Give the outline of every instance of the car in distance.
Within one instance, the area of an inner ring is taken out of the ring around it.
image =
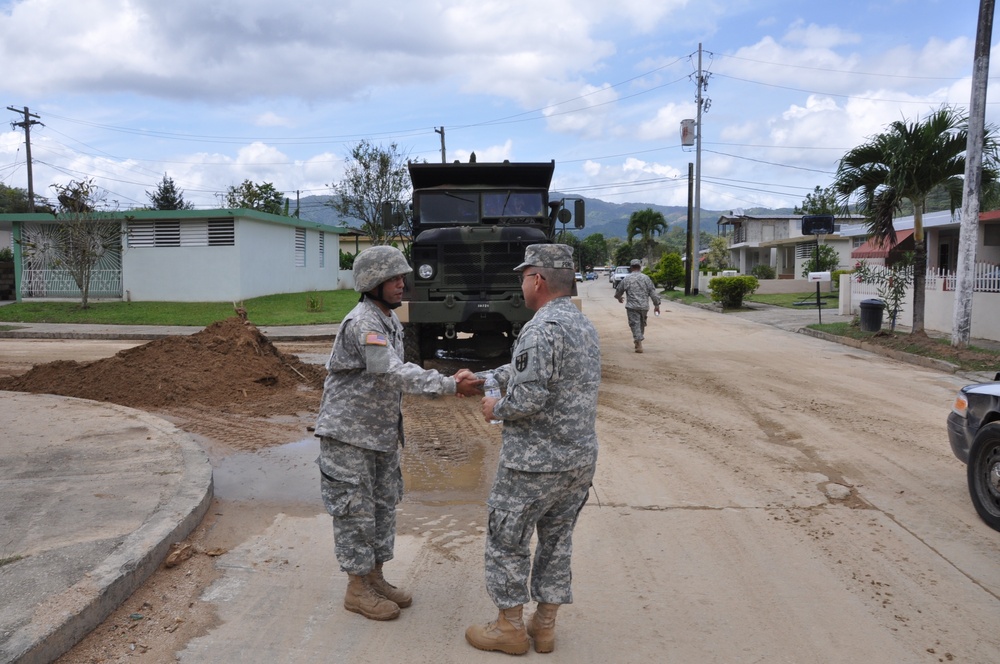
[[[576,272],[575,275],[575,280],[578,282],[583,282],[584,280],[583,276],[580,272]]]
[[[964,386],[959,392],[947,420],[948,437],[953,452],[957,458],[967,464],[967,478],[968,488],[973,505],[983,521],[993,529],[1000,531],[1000,372],[993,381]]]
[[[612,286],[617,287],[618,283],[627,276],[630,270],[629,266],[617,266],[612,274],[611,279]]]

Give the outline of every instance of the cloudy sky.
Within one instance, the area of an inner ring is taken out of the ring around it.
[[[198,208],[220,207],[220,193],[245,179],[271,183],[290,197],[323,194],[342,176],[345,156],[358,140],[396,145],[412,159],[440,161],[443,126],[447,160],[466,159],[473,150],[479,161],[556,161],[554,189],[609,201],[687,205],[687,165],[695,161],[694,150],[680,146],[680,120],[694,117],[699,44],[708,85],[702,135],[701,207],[713,210],[798,205],[815,186],[829,186],[839,157],[895,120],[918,120],[945,103],[968,109],[978,6],[976,0],[844,0],[838,3],[791,0],[303,0],[0,0],[0,98],[10,123],[24,119],[7,106],[39,115],[30,133],[36,193],[51,195],[50,184],[92,178],[123,208],[145,205],[165,172]],[[5,124],[0,129],[0,181],[10,186],[27,187],[24,132]],[[999,124],[1000,108],[990,94],[986,121]]]

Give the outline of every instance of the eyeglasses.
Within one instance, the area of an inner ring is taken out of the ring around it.
[[[545,277],[539,273],[521,273],[519,276],[520,283],[524,282],[525,278],[533,276],[538,277],[544,281]]]

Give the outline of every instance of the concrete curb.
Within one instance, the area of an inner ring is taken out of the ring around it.
[[[42,664],[54,661],[70,649],[95,628],[147,580],[169,553],[171,544],[185,539],[202,520],[208,509],[213,496],[212,469],[206,454],[191,437],[167,421],[144,412],[102,402],[103,407],[121,411],[142,420],[146,425],[173,439],[180,448],[183,470],[174,495],[164,503],[81,581],[45,601],[35,612],[36,616],[53,615],[51,619],[30,621],[11,636],[4,645],[6,661],[16,664]]]
[[[959,373],[959,367],[949,362],[885,348],[877,345],[847,337],[843,337],[805,327],[799,329],[798,333],[803,334],[827,341],[838,343],[907,363],[948,373]]]

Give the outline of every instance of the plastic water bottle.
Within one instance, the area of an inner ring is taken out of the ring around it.
[[[486,379],[483,386],[485,396],[499,399],[501,396],[501,391],[498,382],[492,373]],[[492,424],[501,424],[503,420],[497,419],[493,419],[489,421]]]
[[[659,317],[660,316],[660,312],[658,311],[654,311],[654,315],[655,317]]]

